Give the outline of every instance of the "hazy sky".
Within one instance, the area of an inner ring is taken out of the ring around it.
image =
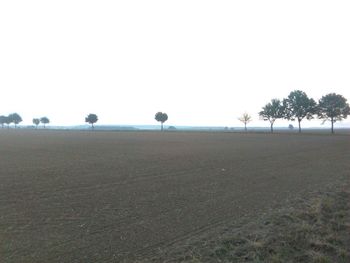
[[[96,113],[100,118],[99,124],[155,124],[154,115],[158,110],[169,114],[168,125],[207,125],[236,126],[241,124],[237,119],[245,110],[254,117],[253,126],[269,125],[258,120],[258,111],[273,98],[284,98],[292,90],[301,89],[316,100],[330,92],[340,93],[350,100],[350,1],[309,1],[305,0],[297,1],[206,1],[202,0],[150,1],[78,1],[72,0],[48,1],[0,1],[0,115],[15,112],[20,113],[24,120],[23,124],[30,124],[33,117],[49,116],[53,125],[83,124],[87,113]],[[304,126],[319,126],[321,120],[311,122],[303,121]],[[284,126],[287,122],[277,121],[275,126]],[[348,119],[344,124],[350,125]]]

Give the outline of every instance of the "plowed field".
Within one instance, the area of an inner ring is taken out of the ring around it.
[[[0,262],[68,262],[116,262],[148,259],[170,246],[174,246],[243,218],[253,218],[288,199],[310,191],[317,191],[348,178],[350,174],[350,137],[345,135],[254,134],[224,133],[156,132],[30,131],[0,130]]]

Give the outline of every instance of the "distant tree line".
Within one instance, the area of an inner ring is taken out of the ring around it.
[[[12,122],[15,126],[16,129],[17,127],[17,126],[22,120],[21,116],[17,113],[12,113],[7,116],[1,115],[0,118],[0,122],[2,129],[3,127],[4,129],[5,123],[9,129],[9,126]]]
[[[42,123],[45,129],[46,127],[46,125],[50,123],[50,120],[46,117],[43,117],[39,118],[34,118],[32,121],[33,123],[36,127],[37,130],[39,124]]]
[[[14,125],[16,129],[17,127],[17,125],[23,121],[21,116],[17,113],[12,113],[7,116],[1,115],[0,118],[0,122],[1,128],[4,128],[6,124],[8,129],[13,122]],[[49,118],[45,117],[41,117],[43,118],[34,118],[32,121],[33,123],[36,127],[36,129],[41,122],[44,126],[45,129],[46,125],[46,124],[50,123],[50,122]]]
[[[346,99],[341,95],[334,93],[330,93],[324,96],[317,102],[313,99],[308,97],[304,91],[299,90],[295,90],[289,93],[287,98],[281,99],[273,99],[263,107],[259,114],[262,119],[269,122],[271,131],[272,133],[275,121],[279,119],[296,120],[298,121],[299,132],[301,132],[301,123],[303,119],[311,120],[316,116],[324,122],[331,121],[331,132],[334,133],[334,123],[347,118],[350,113],[350,107]],[[16,127],[22,120],[21,116],[15,112],[6,116],[0,116],[0,124],[3,129],[6,124],[8,128],[12,122]],[[163,131],[163,125],[168,119],[168,114],[161,112],[157,112],[155,115],[155,120],[161,123],[161,131]],[[90,124],[92,129],[94,129],[94,125],[98,120],[98,115],[91,113],[85,118],[85,122]],[[34,118],[32,121],[36,128],[41,122],[45,128],[50,121],[46,116],[41,118]],[[248,113],[244,113],[239,119],[244,125],[245,131],[247,131],[247,124],[252,121],[252,117]],[[289,129],[294,129],[293,125],[289,125]]]
[[[155,120],[156,120],[161,123],[161,131],[163,131],[163,125],[168,119],[168,115],[165,113],[161,112],[157,112],[155,115]],[[85,122],[90,124],[92,129],[94,129],[94,125],[98,120],[98,116],[95,114],[91,113],[86,116],[88,117],[85,117]]]
[[[300,90],[295,90],[290,93],[287,98],[282,100],[278,99],[273,99],[263,107],[259,114],[265,121],[269,121],[271,132],[273,132],[273,125],[277,119],[298,120],[299,132],[301,132],[301,123],[303,119],[311,120],[316,116],[320,119],[322,119],[324,124],[327,120],[331,122],[331,132],[334,133],[334,123],[347,118],[350,113],[350,107],[346,99],[341,95],[335,93],[331,93],[324,96],[317,102],[313,99],[308,97],[306,93]]]
[[[161,123],[161,131],[163,131],[163,126],[165,121],[166,122],[168,119],[168,115],[165,113],[161,112],[157,112],[155,115],[155,120]],[[88,117],[85,117],[85,122],[90,124],[91,125],[91,129],[94,129],[94,125],[98,120],[98,116],[95,114],[91,113],[86,116]]]

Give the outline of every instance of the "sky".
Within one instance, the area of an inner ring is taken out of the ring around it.
[[[289,1],[278,0],[220,1],[193,0],[160,1],[96,1],[84,0],[36,1],[0,1],[0,115],[18,112],[24,120],[22,124],[31,124],[34,117],[49,116],[52,125],[82,125],[88,113],[98,114],[100,124],[157,124],[153,117],[159,110],[169,115],[168,125],[215,126],[240,126],[239,116],[247,111],[253,118],[250,126],[269,126],[259,119],[258,113],[264,105],[274,98],[285,98],[291,91],[300,89],[316,100],[331,92],[340,93],[350,101],[350,1],[297,0]],[[302,121],[304,127],[319,126],[322,120]],[[277,120],[275,126],[286,126],[292,122]],[[350,126],[349,119],[339,125]]]

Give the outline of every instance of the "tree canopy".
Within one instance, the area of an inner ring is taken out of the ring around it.
[[[0,124],[2,127],[3,128],[4,128],[4,124],[7,124],[7,118],[9,117],[2,115],[0,117]]]
[[[297,120],[298,122],[299,128],[299,132],[301,132],[301,121],[305,118],[309,119],[308,120],[312,119],[314,114],[316,114],[316,103],[313,99],[308,97],[306,93],[300,90],[296,90],[291,92],[287,98],[283,100],[284,110],[285,108],[285,114],[284,118],[285,118],[289,120]]]
[[[319,119],[323,119],[323,122],[327,121],[331,121],[331,132],[334,133],[334,123],[338,121],[340,121],[344,119],[349,115],[350,115],[350,107],[345,98],[341,95],[333,93],[331,93],[322,97],[319,101],[317,110],[317,114]]]
[[[36,128],[40,123],[40,119],[38,118],[33,118],[32,122],[33,122],[34,125],[36,125]]]
[[[95,114],[90,114],[85,118],[85,122],[86,122],[90,124],[91,124],[91,128],[94,128],[94,122],[95,124],[98,120],[98,116]]]
[[[23,121],[22,120],[21,116],[17,113],[13,113],[9,115],[8,118],[9,123],[14,123],[15,125],[15,129],[19,123]]]
[[[44,125],[44,129],[46,126],[46,124],[50,123],[50,122],[49,118],[45,117],[41,117],[43,118],[40,118],[40,122]]]
[[[165,123],[168,119],[168,115],[165,113],[161,112],[157,112],[155,115],[155,119],[159,122],[161,122],[161,129],[163,132],[163,127],[164,121]]]

